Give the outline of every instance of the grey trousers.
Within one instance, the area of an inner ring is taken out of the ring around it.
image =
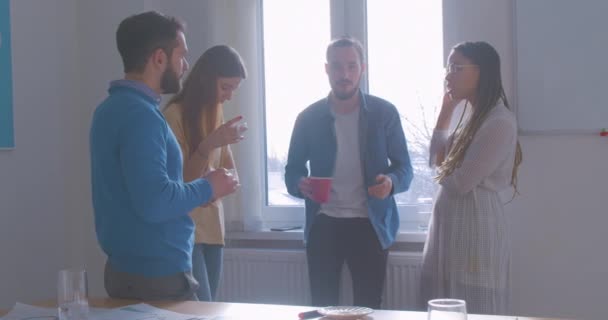
[[[170,276],[154,277],[150,277],[122,272],[113,268],[109,262],[106,262],[104,274],[104,284],[106,291],[111,298],[124,299],[131,299],[147,301],[158,301],[162,300],[175,301],[198,301],[196,294],[199,285],[192,275],[191,271],[178,273]]]

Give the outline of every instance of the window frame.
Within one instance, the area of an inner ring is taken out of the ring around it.
[[[305,210],[304,206],[269,205],[269,184],[267,131],[266,104],[265,59],[263,45],[260,56],[261,69],[260,80],[262,92],[263,134],[263,151],[262,158],[263,188],[264,199],[261,210],[263,222],[266,228],[290,226],[305,226]],[[333,38],[344,35],[350,35],[362,41],[366,52],[368,52],[367,25],[367,0],[330,0],[330,36]],[[421,232],[427,232],[417,228],[419,220],[418,215],[418,206],[414,204],[398,204],[401,227],[400,232],[408,231]],[[258,0],[260,5],[259,18],[260,42],[264,40],[263,0]],[[366,72],[361,79],[360,88],[365,93],[369,93],[369,80]]]

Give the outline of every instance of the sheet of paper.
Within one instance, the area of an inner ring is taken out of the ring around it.
[[[144,314],[150,318],[142,318],[141,320],[193,320],[209,320],[213,319],[206,316],[191,315],[183,314],[163,309],[158,308],[144,303],[132,305],[121,308],[122,311],[138,312]]]
[[[154,307],[149,304],[141,304],[133,305],[114,309],[90,308],[89,320],[114,320],[118,319],[125,320],[211,320],[210,318],[202,316],[190,315],[182,314]],[[2,320],[57,320],[57,308],[50,308],[38,307],[20,303],[17,303],[8,314],[0,318]]]
[[[45,308],[32,306],[20,303],[16,303],[9,313],[2,317],[0,319],[5,320],[21,320],[26,319],[49,320],[53,320],[57,319],[57,308]]]

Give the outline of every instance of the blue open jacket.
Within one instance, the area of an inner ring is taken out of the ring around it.
[[[375,230],[382,247],[386,249],[394,242],[399,226],[399,216],[395,200],[393,195],[408,190],[413,176],[413,172],[401,123],[399,114],[394,105],[380,98],[360,92],[361,102],[359,125],[360,159],[362,164],[365,187],[376,184],[375,179],[378,174],[386,174],[392,179],[393,189],[390,196],[384,199],[378,199],[368,195],[367,200],[369,218]],[[309,172],[306,166],[309,162],[310,176],[332,177],[334,170],[337,149],[334,123],[335,119],[330,107],[328,98],[324,98],[308,107],[298,115],[291,138],[287,164],[285,168],[285,182],[289,193],[295,197],[304,198],[297,187],[301,178],[309,176]],[[306,223],[304,235],[306,241],[311,226],[320,208],[320,204],[306,198]]]

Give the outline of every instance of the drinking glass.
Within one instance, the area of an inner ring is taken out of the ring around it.
[[[86,271],[81,269],[66,269],[59,271],[58,275],[57,296],[59,320],[84,320],[88,319],[89,310],[88,299],[88,288]]]
[[[436,299],[428,301],[428,320],[467,320],[466,302],[464,300],[454,299]]]

